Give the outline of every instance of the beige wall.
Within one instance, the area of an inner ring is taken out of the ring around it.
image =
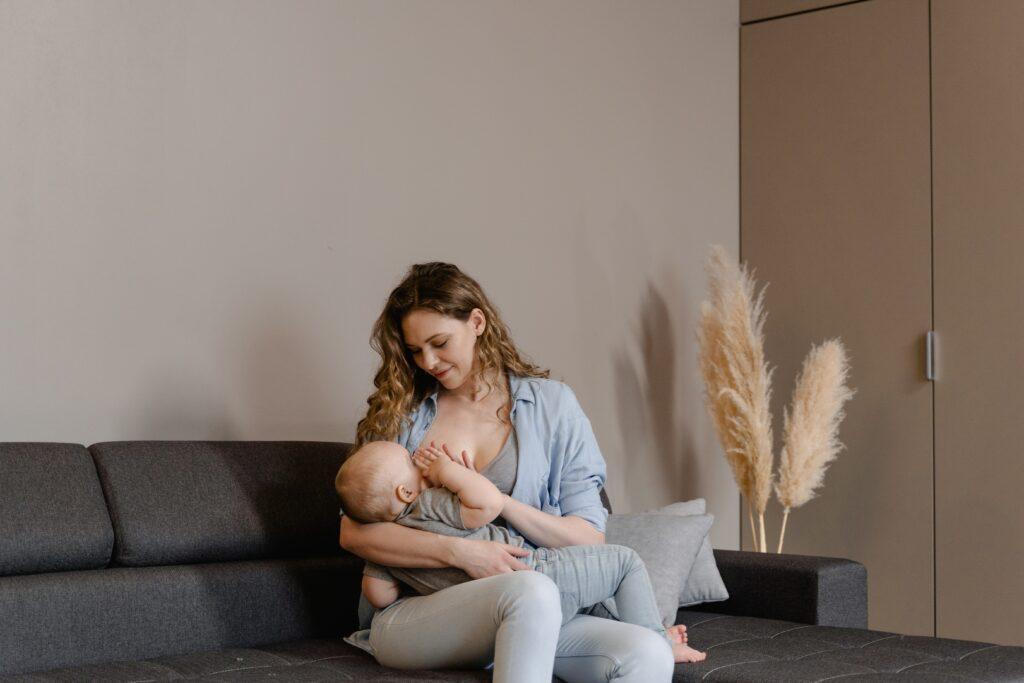
[[[577,391],[609,463],[609,494],[621,512],[703,495],[717,517],[712,539],[718,547],[737,547],[737,496],[702,408],[692,332],[705,281],[700,267],[709,242],[737,251],[737,4],[718,0],[515,2],[119,2],[0,2],[0,440],[95,442],[127,439],[268,439],[351,440],[377,365],[367,335],[387,293],[412,261],[452,260],[478,279],[505,315],[522,350]]]

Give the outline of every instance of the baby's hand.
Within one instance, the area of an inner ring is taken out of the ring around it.
[[[429,445],[421,446],[413,455],[414,461],[420,453],[425,457],[443,457],[470,469],[475,469],[474,464],[473,457],[466,449],[457,455],[453,454],[446,443],[442,443],[439,449],[436,445],[433,439]]]
[[[441,486],[440,479],[440,474],[443,466],[450,462],[444,454],[431,447],[417,449],[413,456],[413,462],[427,480],[430,485],[435,487]]]
[[[435,458],[430,464],[424,474],[425,477],[431,485],[436,487],[443,486],[442,477],[443,471],[448,468],[453,467],[453,463],[445,458]]]
[[[430,465],[437,459],[445,454],[431,446],[422,446],[413,453],[412,458],[415,465],[425,474]]]
[[[475,470],[474,459],[473,455],[468,450],[463,450],[457,454],[453,454],[446,443],[442,443],[441,448],[446,456],[454,462],[469,469]],[[430,445],[435,446],[433,440]]]

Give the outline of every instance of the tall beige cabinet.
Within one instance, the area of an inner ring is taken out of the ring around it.
[[[935,265],[935,324],[940,364],[935,385],[936,537],[937,627],[941,636],[1024,644],[1024,29],[1024,2],[1013,0],[974,2],[931,0],[932,49]]]
[[[854,396],[840,434],[847,447],[829,471],[822,495],[789,517],[786,552],[851,557],[868,567],[871,628],[1024,645],[1024,506],[1017,502],[1024,490],[1024,392],[1024,365],[1015,352],[1024,336],[1024,277],[1018,264],[1024,255],[1024,78],[1024,1],[969,3],[961,0],[867,0],[845,3],[745,0],[741,4],[741,255],[769,285],[766,353],[776,369],[773,402],[778,453],[782,407],[789,399],[797,371],[811,344],[839,335],[851,354]],[[935,364],[926,368],[926,334],[934,329]],[[773,505],[768,528],[777,533],[781,515]],[[742,529],[743,545],[750,548],[750,529]]]
[[[755,267],[758,280],[767,283],[766,355],[775,367],[773,406],[777,442],[781,434],[781,408],[791,395],[795,376],[812,342],[839,335],[850,349],[856,395],[848,407],[842,437],[848,448],[829,472],[823,496],[789,516],[785,550],[792,553],[847,557],[863,562],[868,569],[870,626],[915,634],[933,633],[934,596],[933,577],[932,387],[922,374],[920,344],[931,323],[930,184],[927,0],[874,0],[741,26],[741,257]],[[768,528],[777,534],[781,519],[773,505]]]

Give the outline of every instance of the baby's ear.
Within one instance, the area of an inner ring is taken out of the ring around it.
[[[396,488],[396,495],[402,502],[407,504],[412,502],[416,498],[416,494],[406,486],[400,484]]]

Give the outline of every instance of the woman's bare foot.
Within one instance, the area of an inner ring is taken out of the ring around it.
[[[666,630],[671,642],[685,644],[688,642],[688,637],[686,631],[686,626],[682,624],[678,624],[667,628]]]
[[[675,662],[679,663],[683,662],[688,663],[703,661],[706,657],[706,653],[698,651],[682,643],[672,643],[671,646],[673,653]]]

